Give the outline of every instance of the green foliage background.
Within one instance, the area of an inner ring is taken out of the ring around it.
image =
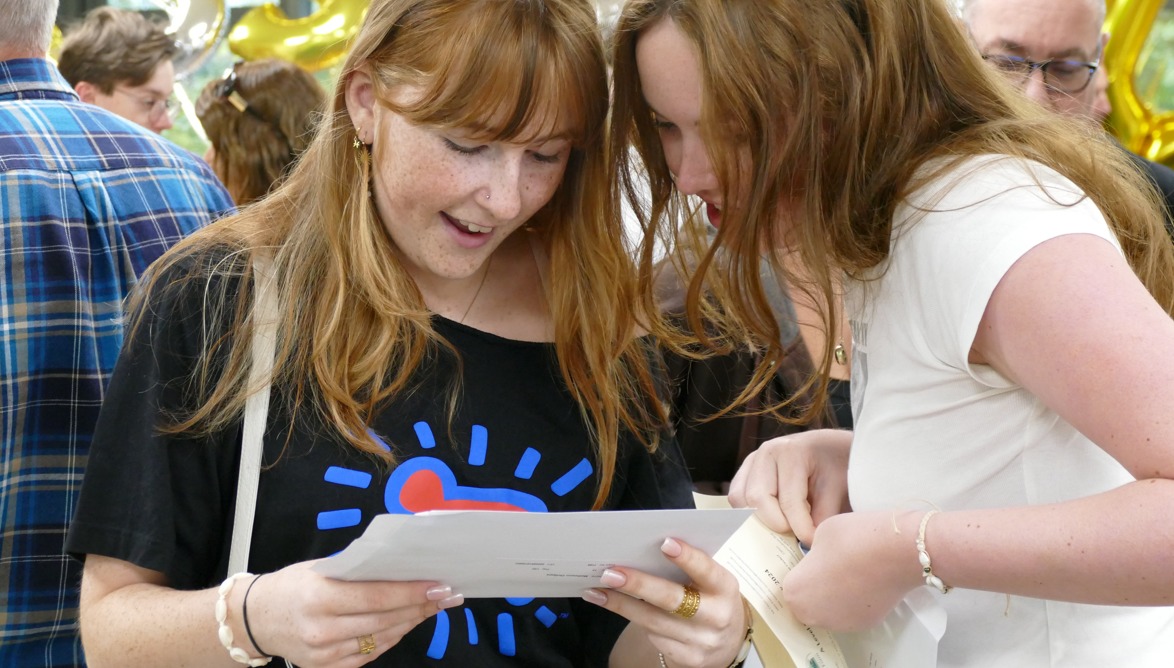
[[[1174,111],[1174,66],[1174,20],[1174,3],[1168,0],[1160,11],[1153,28],[1139,56],[1139,65],[1136,77],[1136,88],[1141,98],[1151,104],[1155,112]]]

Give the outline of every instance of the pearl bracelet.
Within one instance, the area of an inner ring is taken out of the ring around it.
[[[254,659],[243,649],[233,646],[234,637],[231,629],[227,623],[228,604],[227,597],[238,579],[252,577],[251,573],[241,572],[228,577],[220,586],[218,590],[218,598],[215,605],[215,616],[218,626],[218,635],[220,641],[232,659],[237,662],[254,668],[269,664],[273,657],[258,658]]]
[[[929,519],[940,511],[930,510],[923,517],[920,523],[916,545],[925,583],[944,594],[948,593],[952,588],[933,573],[930,556],[927,550],[925,540]]]

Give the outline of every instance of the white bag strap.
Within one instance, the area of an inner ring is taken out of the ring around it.
[[[244,415],[241,451],[232,538],[228,567],[228,575],[247,571],[263,451],[263,439],[269,405],[271,385],[269,381],[275,354],[277,315],[277,299],[274,293],[274,276],[268,258],[254,258],[254,324],[251,350],[252,360],[247,387],[253,388],[264,382],[264,386],[247,398]]]

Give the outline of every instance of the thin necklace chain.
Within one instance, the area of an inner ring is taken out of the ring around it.
[[[837,284],[837,289],[834,293],[835,305],[834,305],[837,322],[836,343],[833,350],[833,358],[835,362],[841,366],[847,366],[849,361],[847,351],[844,342],[844,334],[849,326],[847,322],[843,303],[842,284]]]
[[[484,286],[491,268],[493,255],[490,255],[486,263],[486,267],[484,272],[472,299],[458,322],[460,324],[464,324],[465,320],[476,302],[482,289]]]

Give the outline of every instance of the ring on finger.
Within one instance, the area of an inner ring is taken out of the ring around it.
[[[355,638],[359,644],[359,654],[364,655],[370,655],[376,650],[376,643],[373,635],[369,634]]]
[[[683,588],[684,595],[682,601],[671,613],[685,619],[692,618],[697,612],[700,606],[700,602],[701,598],[700,593],[697,589],[686,584]]]

